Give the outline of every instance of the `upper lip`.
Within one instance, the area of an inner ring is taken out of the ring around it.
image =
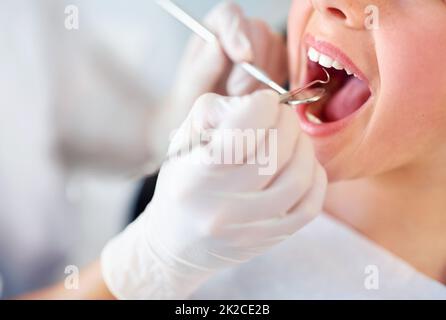
[[[369,81],[363,72],[356,65],[344,52],[332,44],[322,40],[318,40],[313,36],[309,34],[306,34],[304,40],[307,45],[315,49],[321,53],[329,57],[334,60],[336,60],[341,63],[344,67],[348,69],[355,74],[355,76],[369,85]]]

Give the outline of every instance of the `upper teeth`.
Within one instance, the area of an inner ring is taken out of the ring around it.
[[[353,75],[353,72],[351,71],[347,68],[343,66],[343,64],[338,61],[333,59],[330,57],[319,52],[315,49],[311,47],[310,47],[308,51],[308,56],[311,61],[318,63],[322,66],[326,68],[334,68],[337,70],[345,70],[345,72],[349,75]]]

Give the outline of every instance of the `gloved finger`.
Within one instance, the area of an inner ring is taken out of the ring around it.
[[[199,149],[198,154],[205,160],[208,158],[212,161],[203,161],[206,163],[215,164],[220,168],[227,163],[231,169],[234,164],[242,164],[246,160],[251,161],[255,156],[268,135],[271,128],[275,128],[280,116],[280,110],[283,106],[279,105],[279,96],[271,90],[263,90],[255,93],[249,96],[220,99],[215,101],[226,106],[219,110],[225,110],[225,114],[220,114],[213,118],[212,124],[216,129],[211,132],[209,142],[205,147]],[[202,128],[209,123],[209,116],[202,115],[198,117],[198,127]],[[246,136],[248,140],[256,140],[252,143],[240,144],[234,141],[244,140]],[[204,113],[216,115],[212,110],[216,108],[212,105],[209,109],[204,109]],[[208,168],[215,170],[215,165]]]
[[[254,19],[248,21],[249,27],[249,37],[253,50],[253,64],[266,72],[270,78],[280,85],[284,85],[288,78],[287,57],[287,48],[283,37],[273,32],[269,26],[264,21]],[[240,67],[236,66],[228,78],[227,89],[228,95],[235,96],[245,95],[263,88],[268,87],[255,79]]]
[[[254,64],[263,70],[273,80],[280,85],[284,86],[288,77],[288,67],[287,48],[284,38],[280,35],[273,32],[265,22],[258,20],[250,20],[250,40],[252,44],[254,55]],[[267,87],[253,78],[240,68],[235,68],[229,77],[227,88],[228,94],[233,95],[244,95],[249,93]]]
[[[205,92],[211,92],[226,93],[217,91],[221,85],[220,83],[227,78],[231,69],[232,63],[228,58],[222,48],[218,43],[207,43],[197,36],[193,36],[190,41],[180,64],[178,73],[174,86],[175,89],[172,95],[179,97],[182,103],[187,104],[191,106],[196,99]]]
[[[295,205],[285,217],[268,220],[252,224],[243,229],[236,230],[232,235],[228,234],[224,234],[225,238],[228,239],[241,246],[249,246],[260,247],[278,243],[290,237],[299,230],[310,222],[321,213],[325,197],[327,184],[327,179],[325,171],[318,163],[314,169],[312,177],[313,177],[312,186],[303,197]]]
[[[215,144],[211,149],[224,150],[224,146],[220,144],[225,140],[218,137],[225,133],[234,130],[249,130],[268,129],[274,127],[278,120],[279,116],[279,95],[270,90],[264,90],[253,94],[249,96],[228,98],[213,94],[207,94],[203,95],[196,101],[188,119],[195,132],[200,133],[207,130],[211,130],[212,138],[210,142]]]
[[[237,5],[229,3],[222,3],[212,10],[209,15],[205,18],[205,22],[220,40],[214,43],[209,43],[195,35],[190,40],[179,68],[178,77],[174,86],[175,90],[174,94],[178,95],[182,100],[191,104],[202,94],[206,92],[226,93],[226,82],[232,69],[233,61],[249,61],[252,57],[252,53],[250,44],[246,35],[246,19],[243,15],[242,11]]]
[[[270,63],[269,60],[272,42],[272,31],[265,22],[258,20],[247,20],[248,30],[248,36],[252,47],[253,55],[252,63],[256,66],[268,73],[266,69],[267,65]],[[229,95],[238,96],[249,94],[265,86],[249,74],[239,66],[236,66],[229,77],[227,85],[227,91]]]
[[[238,144],[251,143],[252,147],[246,146],[246,150],[250,150],[255,148],[254,152],[246,153],[240,148],[234,148],[234,144],[230,144],[226,151],[231,156],[229,160],[235,161],[212,168],[218,175],[208,178],[216,181],[206,181],[219,190],[235,193],[245,192],[249,193],[258,192],[262,190],[271,183],[275,176],[280,174],[288,164],[296,152],[296,147],[301,131],[294,111],[286,106],[279,106],[279,122],[274,127],[258,134],[246,135],[251,140],[256,139],[252,142],[235,137],[242,142]],[[224,175],[226,179],[213,179],[220,175]],[[238,183],[226,183],[229,181],[238,181]]]
[[[289,235],[293,235],[297,231],[309,223],[319,215],[322,213],[327,187],[327,176],[324,168],[318,163],[317,164],[314,169],[313,179],[311,188],[304,197],[296,202],[294,206],[290,209],[288,213],[276,226],[277,230],[271,233],[271,237],[277,237]]]
[[[227,234],[229,238],[231,232],[235,234],[240,231],[247,232],[253,228],[260,228],[255,232],[260,235],[259,231],[263,231],[267,230],[271,223],[275,224],[287,216],[289,210],[295,206],[296,202],[301,200],[312,186],[314,169],[316,162],[313,149],[308,137],[302,135],[293,148],[293,154],[292,161],[288,163],[287,167],[282,170],[280,174],[271,184],[268,188],[256,194],[249,196],[244,195],[229,204],[225,215],[221,217],[223,226],[228,226],[226,235]]]
[[[192,129],[191,114],[189,113],[185,120],[177,130],[171,132],[170,139],[170,143],[168,148],[167,157],[168,159],[172,159],[187,154],[193,149],[191,144],[194,138],[192,137],[194,133]]]
[[[312,187],[305,197],[297,202],[289,211],[286,217],[281,222],[284,234],[292,234],[302,227],[310,222],[319,215],[322,211],[327,188],[327,176],[324,168],[318,163],[316,164],[314,171],[314,178],[312,183]]]
[[[201,95],[195,102],[191,110],[186,119],[182,124],[179,129],[174,132],[169,148],[168,154],[170,157],[175,156],[183,156],[188,154],[196,147],[205,143],[207,141],[203,141],[207,136],[207,130],[215,129],[225,116],[225,114],[229,113],[233,107],[232,105],[226,102],[228,98],[212,93],[206,93],[208,94]]]
[[[253,51],[248,36],[248,21],[244,15],[242,9],[237,5],[231,2],[223,2],[215,7],[205,19],[205,24],[214,32],[228,57],[234,62],[241,62],[245,61],[250,62],[253,58]]]
[[[230,103],[235,102],[233,105],[237,107],[230,110],[234,111],[222,118],[218,127],[220,130],[229,129],[242,129],[240,130],[251,129],[255,130],[275,128],[278,122],[280,110],[282,107],[280,104],[280,98],[278,94],[272,90],[262,90],[249,95],[238,98],[236,97],[229,100]]]
[[[252,76],[247,73],[240,65],[235,65],[233,69],[229,76],[226,86],[226,91],[229,96],[241,96],[249,94],[255,91],[264,88],[262,89],[268,88],[256,79]]]

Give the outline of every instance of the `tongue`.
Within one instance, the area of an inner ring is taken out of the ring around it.
[[[353,113],[357,110],[367,101],[371,94],[369,89],[367,85],[362,81],[354,77],[351,77],[342,88],[333,95],[327,103],[324,109],[324,120],[328,122],[334,122],[342,119],[348,116]]]

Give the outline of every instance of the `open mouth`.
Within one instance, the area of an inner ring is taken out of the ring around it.
[[[308,57],[307,68],[307,77],[306,82],[310,82],[318,79],[324,79],[325,74],[322,68],[325,68],[331,76],[331,82],[323,87],[327,90],[326,96],[321,100],[306,107],[305,114],[308,121],[314,124],[321,125],[327,123],[332,123],[340,121],[350,116],[355,113],[368,101],[372,94],[367,81],[360,70],[350,61],[350,59],[336,49],[326,45],[321,45],[316,50],[315,46],[309,46],[307,52]]]

